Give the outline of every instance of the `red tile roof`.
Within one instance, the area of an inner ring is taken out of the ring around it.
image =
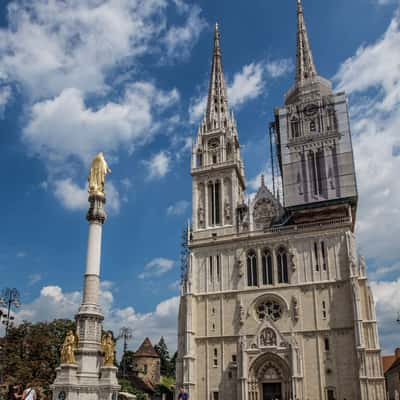
[[[152,344],[149,338],[146,338],[143,342],[139,348],[135,353],[135,356],[143,357],[147,357],[160,358],[159,354],[157,353]]]
[[[383,367],[384,373],[386,373],[396,360],[396,356],[394,355],[389,355],[385,356],[382,356]]]

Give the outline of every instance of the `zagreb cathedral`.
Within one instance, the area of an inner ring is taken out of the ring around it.
[[[236,121],[230,108],[222,65],[219,29],[216,24],[207,106],[193,146],[191,166],[192,186],[192,223],[188,238],[189,257],[182,281],[179,315],[178,340],[177,385],[185,388],[193,400],[382,400],[386,398],[374,302],[367,278],[364,258],[357,254],[354,230],[356,222],[357,190],[347,98],[345,93],[333,93],[331,82],[319,75],[315,66],[305,23],[301,0],[297,0],[297,45],[295,81],[284,97],[284,105],[275,108],[273,128],[275,139],[273,143],[283,188],[283,198],[273,195],[262,178],[259,189],[250,202],[246,200],[246,181]]]

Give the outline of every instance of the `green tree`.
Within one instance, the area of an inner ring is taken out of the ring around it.
[[[166,343],[164,339],[164,337],[161,337],[158,344],[154,346],[155,350],[159,354],[160,358],[160,371],[162,376],[170,376],[171,370],[171,362],[168,348]]]
[[[134,374],[135,373],[134,356],[134,352],[132,351],[127,351],[123,354],[119,367],[119,376],[124,377],[122,378],[128,377]],[[125,377],[124,374],[124,370],[125,372]]]
[[[44,322],[32,324],[33,323],[25,322],[16,327],[10,328],[7,337],[1,338],[0,347],[0,359],[2,362],[2,376],[4,381],[8,383],[19,383],[24,384],[33,383],[44,388],[48,388],[55,378],[55,370],[60,362],[60,349],[68,330],[75,330],[75,322],[68,320],[55,320],[50,323]]]
[[[169,375],[167,376],[175,377],[176,375],[176,363],[177,355],[178,355],[177,351],[176,351],[171,359],[170,364],[170,368]]]

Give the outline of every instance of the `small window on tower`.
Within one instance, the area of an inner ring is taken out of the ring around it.
[[[311,132],[315,132],[316,130],[316,125],[315,120],[312,120],[310,123],[310,130]]]
[[[237,362],[237,358],[236,354],[233,354],[232,357],[232,362],[236,363]]]
[[[216,257],[216,269],[217,279],[219,282],[220,278],[220,257],[222,256],[218,255]]]
[[[326,250],[325,243],[323,240],[321,243],[321,250],[323,265],[323,270],[326,271],[327,269],[327,265]]]
[[[324,338],[324,348],[326,352],[329,352],[330,350],[330,345],[329,338]]]
[[[209,267],[210,281],[213,281],[213,258],[211,255],[209,258]]]
[[[213,163],[214,164],[218,163],[217,162],[217,155],[215,154],[214,153],[212,157]]]
[[[327,315],[326,310],[326,302],[324,301],[322,301],[322,313],[323,319],[326,319]]]
[[[314,242],[314,251],[315,263],[315,267],[316,271],[319,271],[318,253],[318,243],[316,242]]]

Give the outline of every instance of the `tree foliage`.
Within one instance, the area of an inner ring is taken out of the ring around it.
[[[132,351],[127,351],[123,354],[119,367],[119,376],[124,377],[122,378],[129,376],[134,375],[135,371],[134,360],[134,354],[136,354]]]
[[[159,343],[156,345],[154,347],[157,353],[159,354],[160,358],[160,371],[162,376],[173,377],[175,376],[175,363],[176,357],[175,353],[172,359],[171,359],[167,345],[163,337],[161,337]]]
[[[75,330],[75,322],[68,320],[55,320],[51,323],[43,322],[33,324],[28,322],[24,322],[16,327],[10,328],[7,336],[0,339],[0,358],[2,366],[1,373],[3,380],[8,383],[20,383],[24,385],[29,383],[46,388],[55,380],[55,369],[59,366],[60,360],[60,349],[66,334],[70,330]]]

